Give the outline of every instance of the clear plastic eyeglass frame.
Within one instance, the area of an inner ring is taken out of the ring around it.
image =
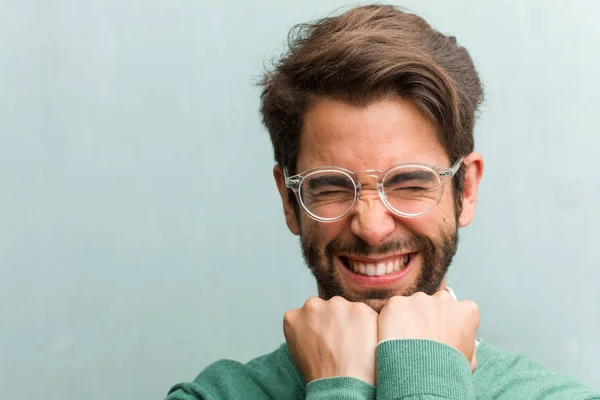
[[[313,219],[320,222],[333,222],[341,220],[349,214],[353,209],[360,197],[362,186],[360,178],[364,176],[377,178],[377,191],[380,198],[386,207],[393,213],[405,218],[413,218],[421,216],[425,214],[438,205],[443,193],[443,188],[448,181],[453,178],[459,169],[464,159],[462,156],[453,166],[449,168],[441,167],[419,162],[415,162],[396,164],[385,170],[365,170],[351,171],[340,167],[330,166],[319,167],[307,170],[301,173],[288,177],[287,169],[284,169],[285,186],[295,192],[297,198],[305,212]],[[437,198],[430,208],[422,212],[413,214],[401,212],[392,207],[386,198],[384,191],[383,183],[388,174],[398,169],[412,167],[426,169],[432,172],[437,177],[440,190]],[[342,173],[352,180],[354,184],[355,193],[353,202],[343,214],[337,217],[329,218],[321,217],[312,213],[304,203],[299,192],[303,181],[316,173],[331,172]]]

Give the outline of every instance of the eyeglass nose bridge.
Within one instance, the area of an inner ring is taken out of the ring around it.
[[[360,197],[362,191],[364,178],[374,178],[376,181],[376,189],[378,193],[380,199],[383,203],[388,209],[393,212],[388,203],[385,197],[383,186],[383,182],[382,171],[378,170],[364,170],[355,172],[356,198],[352,208],[354,208]]]
[[[370,177],[375,179],[377,182],[377,186],[380,186],[382,183],[382,177],[381,175],[382,171],[378,170],[361,170],[355,172],[355,180],[357,184],[357,186],[361,187],[362,185],[362,179]]]

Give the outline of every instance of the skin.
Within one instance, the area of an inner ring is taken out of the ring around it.
[[[353,376],[375,385],[374,360],[375,347],[379,341],[394,338],[420,338],[437,340],[457,348],[474,365],[474,340],[479,321],[477,306],[470,301],[455,301],[443,290],[429,295],[413,291],[423,268],[424,255],[417,252],[411,268],[403,279],[379,290],[386,296],[369,296],[372,289],[348,279],[339,262],[330,274],[342,291],[343,297],[329,297],[320,284],[318,298],[310,298],[302,308],[288,311],[284,318],[284,332],[294,361],[307,381],[332,376]],[[397,98],[388,98],[360,107],[329,98],[320,98],[307,110],[300,142],[297,171],[331,165],[353,170],[375,169],[384,170],[394,164],[417,161],[450,168],[450,160],[436,133],[436,127],[408,102]],[[274,175],[282,200],[287,226],[294,235],[301,235],[303,243],[312,242],[324,264],[326,246],[333,241],[350,244],[359,241],[367,245],[371,253],[365,258],[375,260],[387,256],[380,251],[390,242],[407,243],[414,237],[425,238],[437,246],[441,237],[469,224],[474,216],[478,187],[483,171],[483,159],[479,153],[465,155],[465,188],[462,197],[462,212],[456,216],[451,183],[446,184],[439,204],[426,214],[417,218],[401,218],[388,210],[378,197],[372,177],[364,181],[361,196],[352,212],[344,219],[331,223],[322,223],[312,220],[303,211],[298,217],[288,199],[288,190],[284,185],[283,173],[279,166],[274,167]],[[441,275],[438,290],[444,288]]]

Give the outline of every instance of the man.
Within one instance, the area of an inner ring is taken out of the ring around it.
[[[507,355],[476,336],[479,320],[476,303],[457,300],[445,283],[445,275],[456,251],[459,227],[467,226],[473,218],[483,166],[482,156],[474,151],[473,128],[477,109],[484,93],[469,54],[455,40],[432,29],[423,19],[390,6],[366,6],[295,29],[289,52],[264,79],[261,112],[273,144],[276,162],[274,177],[281,197],[288,229],[300,237],[304,258],[317,281],[319,297],[309,298],[302,308],[288,311],[284,318],[285,345],[246,364],[222,360],[206,368],[193,383],[176,384],[167,399],[357,399],[453,399],[460,400],[483,399],[600,399],[599,395],[565,376],[555,375],[521,356]]]

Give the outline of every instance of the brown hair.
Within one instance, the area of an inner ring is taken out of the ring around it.
[[[458,45],[454,37],[446,36],[435,30],[422,18],[390,5],[369,5],[352,9],[340,15],[293,27],[288,36],[288,51],[265,76],[261,83],[262,89],[260,112],[273,144],[275,160],[291,174],[296,173],[298,146],[304,115],[314,98],[325,96],[339,99],[354,105],[364,105],[386,96],[398,96],[411,102],[439,128],[439,136],[452,163],[474,150],[473,130],[476,112],[483,98],[482,86],[472,61],[466,49]],[[454,180],[456,206],[460,213],[465,171],[462,167]]]

